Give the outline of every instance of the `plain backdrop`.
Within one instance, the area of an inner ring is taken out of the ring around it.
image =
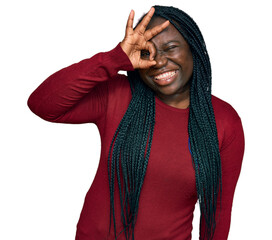
[[[238,111],[243,123],[246,141],[246,148],[242,170],[237,186],[233,205],[231,226],[229,240],[246,239],[272,239],[271,228],[272,224],[271,189],[271,119],[271,55],[271,27],[272,19],[269,1],[243,1],[239,0],[217,1],[178,0],[134,1],[51,0],[43,1],[35,0],[13,1],[1,1],[0,8],[1,40],[0,47],[0,139],[0,239],[7,240],[23,239],[32,240],[74,240],[76,226],[85,196],[93,180],[98,164],[100,152],[100,139],[96,127],[92,124],[71,125],[49,123],[35,116],[28,108],[26,103],[29,95],[43,80],[56,71],[71,64],[90,57],[98,52],[111,50],[123,39],[126,22],[130,10],[134,8],[136,21],[155,4],[176,6],[190,14],[198,24],[204,36],[211,60],[213,73],[213,94],[230,103]],[[199,210],[197,206],[193,226],[193,239],[198,239],[198,226]]]

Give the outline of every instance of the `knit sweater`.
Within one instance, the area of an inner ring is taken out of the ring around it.
[[[110,198],[107,165],[109,149],[113,136],[131,100],[131,92],[129,83],[125,75],[118,74],[119,70],[130,71],[134,70],[127,56],[118,44],[114,49],[108,52],[101,53],[65,68],[53,74],[40,85],[30,96],[28,102],[29,108],[36,114],[47,121],[63,123],[93,123],[97,125],[101,138],[101,156],[97,172],[93,182],[87,194],[77,227],[76,240],[95,240],[114,239],[113,227],[109,234],[110,205]],[[193,213],[197,198],[195,175],[192,159],[188,146],[188,123],[189,109],[177,109],[162,102],[159,98],[155,97],[155,105],[156,111],[154,132],[150,156],[145,178],[140,197],[139,208],[135,230],[135,240],[191,240]],[[222,240],[227,239],[230,226],[232,204],[236,184],[240,173],[244,149],[244,136],[241,121],[235,110],[227,103],[212,95],[212,101],[217,127],[222,168],[222,190],[221,209],[219,203],[217,213],[220,212],[215,231],[214,240]],[[115,209],[117,224],[117,233],[121,232],[123,228],[120,216],[120,202],[119,195],[116,189],[115,200]],[[125,236],[121,233],[118,239],[123,240]]]

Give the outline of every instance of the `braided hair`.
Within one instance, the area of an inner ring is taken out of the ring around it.
[[[195,173],[197,194],[200,206],[201,215],[200,220],[200,239],[212,240],[216,225],[216,213],[217,201],[221,199],[222,184],[221,167],[221,161],[219,151],[219,147],[216,124],[211,99],[211,69],[210,62],[203,37],[198,27],[191,17],[184,12],[174,7],[154,6],[155,10],[153,17],[161,17],[171,22],[184,38],[190,47],[193,58],[193,73],[191,79],[188,130],[189,137],[188,146],[191,153]],[[116,232],[116,226],[114,202],[114,198],[115,178],[117,178],[121,207],[121,218],[124,229],[120,234],[124,233],[127,240],[131,238],[134,240],[134,231],[139,205],[140,193],[142,188],[147,167],[152,143],[153,132],[155,125],[155,97],[154,92],[141,81],[137,71],[128,72],[128,78],[131,86],[132,98],[127,110],[118,127],[112,140],[108,157],[108,171],[110,191],[110,230],[113,221],[115,239],[119,236]]]

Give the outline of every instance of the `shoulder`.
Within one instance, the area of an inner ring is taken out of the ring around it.
[[[114,76],[110,82],[109,81],[108,86],[110,94],[111,95],[116,97],[117,96],[121,97],[125,95],[125,96],[130,95],[130,86],[129,81],[126,75],[124,74],[119,74],[115,76]]]
[[[237,134],[243,134],[243,130],[241,121],[240,117],[234,108],[228,103],[218,98],[219,97],[212,96],[212,104],[213,106],[216,123],[217,129],[220,148],[220,149],[233,140]]]
[[[217,97],[212,95],[212,103],[216,120],[221,121],[236,121],[240,119],[239,115],[238,114],[234,108],[228,103]]]

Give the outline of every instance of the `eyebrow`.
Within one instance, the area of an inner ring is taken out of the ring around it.
[[[171,40],[166,43],[162,45],[165,46],[166,46],[170,44],[171,43],[176,43],[181,44],[181,42],[177,40]]]

